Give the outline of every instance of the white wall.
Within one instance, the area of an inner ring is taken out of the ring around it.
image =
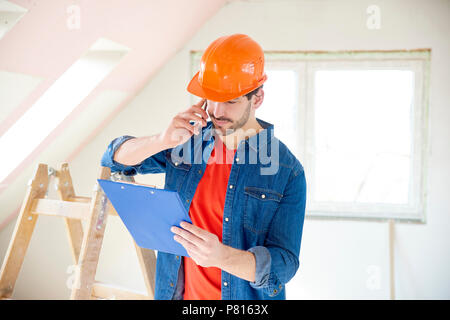
[[[247,33],[259,42],[265,50],[370,50],[432,48],[430,104],[431,150],[426,188],[428,195],[426,224],[397,224],[395,239],[396,281],[396,296],[400,299],[450,299],[450,237],[448,233],[450,225],[450,205],[448,194],[450,187],[450,151],[448,147],[450,132],[450,110],[447,106],[449,95],[449,1],[436,1],[405,0],[399,1],[324,0],[284,1],[267,1],[233,1],[220,10],[218,14],[208,21],[190,42],[167,63],[142,91],[81,153],[70,166],[77,194],[89,196],[98,173],[98,164],[101,156],[110,140],[119,135],[149,135],[161,131],[173,115],[189,106],[190,98],[185,89],[190,78],[189,51],[203,49],[218,36],[234,33]],[[290,299],[389,299],[388,240],[387,223],[306,219],[301,251],[301,266],[296,276],[288,285],[287,294]],[[68,298],[69,292],[65,285],[68,275],[66,271],[71,262],[63,224],[44,217],[38,223],[14,296],[18,298]],[[140,290],[144,288],[129,236],[116,218],[110,218],[99,266],[98,280],[113,282]],[[374,4],[381,8],[381,30],[366,29],[367,7]],[[4,254],[14,223],[0,233],[0,254]],[[162,184],[162,175],[137,177],[138,182]]]

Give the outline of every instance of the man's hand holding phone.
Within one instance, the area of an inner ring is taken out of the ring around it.
[[[206,99],[202,99],[196,104],[184,111],[177,114],[171,121],[168,127],[160,134],[160,138],[163,144],[169,148],[173,148],[188,141],[192,136],[194,134],[199,134],[202,127],[206,126],[208,117],[206,110]],[[205,109],[201,108],[205,105]]]

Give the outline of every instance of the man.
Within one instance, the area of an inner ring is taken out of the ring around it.
[[[190,257],[182,257],[158,251],[156,272],[155,299],[285,299],[285,285],[295,274],[299,266],[299,253],[305,212],[306,192],[306,182],[303,166],[281,141],[273,136],[273,125],[255,117],[255,110],[263,104],[264,94],[262,86],[267,78],[264,72],[264,55],[260,46],[248,36],[240,34],[220,37],[209,45],[202,57],[200,70],[193,78],[187,88],[189,92],[202,98],[200,102],[175,116],[164,132],[148,137],[123,136],[112,140],[102,159],[102,165],[111,167],[111,172],[120,171],[127,175],[154,173],[165,173],[165,189],[177,191],[194,223],[181,223],[181,228],[173,226],[174,239],[184,246]]]

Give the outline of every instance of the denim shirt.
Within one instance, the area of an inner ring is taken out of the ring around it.
[[[286,299],[285,285],[295,274],[299,267],[299,256],[305,212],[306,196],[306,181],[303,166],[284,144],[274,136],[272,124],[257,118],[258,122],[264,129],[239,143],[233,161],[229,177],[223,214],[222,243],[237,249],[248,251],[254,253],[256,266],[254,283],[248,281],[221,270],[221,295],[223,300],[239,300]],[[213,122],[209,121],[199,134],[191,137],[187,142],[176,147],[161,151],[133,166],[123,165],[113,160],[114,153],[123,142],[136,137],[125,135],[111,141],[101,160],[101,166],[111,167],[111,172],[119,171],[126,175],[157,173],[165,173],[165,184],[164,189],[177,191],[188,213],[192,200],[214,146]],[[184,265],[182,257],[158,251],[156,267],[155,299],[183,299],[184,287]]]

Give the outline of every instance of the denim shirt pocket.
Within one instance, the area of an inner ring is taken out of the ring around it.
[[[276,211],[283,196],[283,195],[274,190],[256,187],[246,186],[244,189],[245,198],[244,217],[244,227],[256,234],[266,233],[268,231],[271,220]]]
[[[166,171],[166,184],[165,189],[176,191],[181,191],[181,188],[186,177],[192,166],[192,164],[186,163],[181,160],[183,159],[172,159],[171,152],[166,152],[166,164],[167,162]]]

